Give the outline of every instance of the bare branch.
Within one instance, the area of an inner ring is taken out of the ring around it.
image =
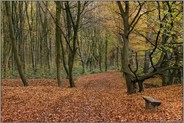
[[[72,23],[73,27],[75,27],[75,24],[70,10],[69,2],[68,0],[65,4],[66,12],[68,12],[70,18]]]
[[[117,1],[117,4],[121,13],[120,14],[122,17],[124,21],[125,19],[125,17],[123,15],[125,14],[124,10],[120,1]]]
[[[139,5],[139,9],[137,13],[134,18],[130,24],[130,28],[131,27],[136,24],[133,23],[138,23],[136,21],[140,20],[136,18],[140,18],[140,16],[139,15],[142,8],[145,3],[144,1],[142,4],[138,1]]]
[[[154,46],[156,45],[152,43],[144,34],[140,33],[140,31],[135,30],[136,34],[137,34],[145,38],[147,42],[148,42],[153,46]],[[161,51],[163,50],[158,47],[157,48],[157,49]]]
[[[71,45],[70,47],[69,41],[68,41],[66,36],[65,35],[64,31],[61,29],[60,24],[57,24],[57,25],[59,28],[66,42],[71,50],[72,50]],[[46,7],[47,10],[55,23],[56,23],[56,21],[49,9]],[[43,8],[39,5],[41,4],[38,4],[43,11],[44,12]],[[46,6],[44,2],[43,4]]]
[[[141,17],[146,14],[155,10],[157,9],[152,9],[154,10],[147,11],[139,15],[139,16],[133,24],[133,25],[130,26],[130,29],[128,33],[129,35],[133,30]]]

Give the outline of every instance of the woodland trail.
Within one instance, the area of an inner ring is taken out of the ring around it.
[[[126,94],[126,85],[121,73],[113,71],[110,71],[102,73],[87,75],[80,77],[76,80],[76,88],[68,88],[69,84],[66,80],[63,87],[57,87],[56,80],[40,79],[33,79],[29,80],[31,86],[27,87],[23,87],[20,80],[2,80],[2,122],[22,121],[37,122],[41,121],[44,122],[48,121],[50,122],[55,121],[76,122],[74,121],[82,122],[103,121],[108,122],[112,121],[116,122],[125,121],[153,121],[182,121],[182,85],[175,85],[163,87],[145,89],[144,93],[140,93],[129,95]],[[145,103],[142,97],[143,95],[150,96],[159,100],[163,103],[158,108],[158,110],[155,114],[151,111],[145,109]]]

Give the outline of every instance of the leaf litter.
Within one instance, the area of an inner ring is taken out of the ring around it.
[[[121,74],[121,73],[113,71],[107,71],[109,72],[80,76],[76,81],[76,88],[69,88],[68,80],[64,80],[63,87],[57,87],[57,81],[49,79],[29,79],[30,86],[24,88],[20,79],[2,79],[2,113],[1,122],[61,122],[128,122],[139,122],[143,121],[147,122],[170,121],[182,121],[182,84],[153,88],[146,88],[144,92],[130,95],[127,95],[126,90],[126,84],[124,79]],[[145,103],[141,96],[150,96],[157,99],[161,101],[161,104],[158,108],[157,112],[153,112],[150,110],[145,109]]]

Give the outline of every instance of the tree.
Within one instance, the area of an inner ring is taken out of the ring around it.
[[[61,65],[61,43],[60,45],[61,40],[61,36],[60,27],[58,25],[60,24],[61,10],[61,2],[58,1],[54,3],[56,3],[56,21],[55,25],[56,35],[55,34],[56,40],[55,44],[56,46],[56,55],[57,53],[56,58],[56,62],[57,72],[57,76],[58,86],[61,86],[61,79],[62,81],[61,76],[61,68],[62,70]]]
[[[75,15],[72,15],[71,10],[71,8],[69,3],[68,1],[64,3],[66,15],[67,24],[67,28],[68,34],[67,32],[67,37],[65,37],[65,40],[69,51],[68,56],[68,67],[64,67],[67,68],[68,74],[70,85],[70,87],[74,87],[75,85],[73,78],[73,69],[74,61],[77,49],[77,41],[78,31],[80,24],[81,15],[83,12],[88,2],[84,2],[83,5],[82,5],[80,1],[78,1],[76,7],[77,5],[77,11]],[[71,30],[72,28],[72,33],[70,32]]]
[[[131,78],[130,82],[132,83],[134,89],[135,85],[136,87],[135,83],[138,82],[139,86],[139,90],[140,92],[144,90],[143,87],[143,81],[152,77],[156,75],[160,75],[164,78],[168,75],[172,77],[166,80],[173,81],[173,75],[175,76],[174,78],[178,77],[181,78],[181,77],[176,75],[177,72],[180,76],[181,74],[181,65],[179,65],[179,54],[175,55],[178,57],[175,59],[171,56],[168,57],[168,55],[172,55],[168,49],[172,49],[174,52],[174,49],[171,48],[172,47],[174,46],[172,42],[170,42],[171,46],[170,48],[167,46],[168,47],[163,47],[163,45],[167,44],[169,40],[170,39],[174,36],[172,35],[173,21],[174,23],[173,18],[171,6],[169,2],[162,2],[162,6],[160,4],[160,2],[157,2],[158,18],[159,22],[158,20],[159,27],[155,37],[155,43],[151,42],[146,36],[146,41],[148,41],[153,46],[154,46],[150,53],[149,54],[149,60],[151,64],[151,68],[150,72],[147,73],[142,75],[137,75],[138,66],[137,53],[136,56],[136,67],[134,72],[132,69],[130,64],[129,67],[130,70],[132,74],[133,72],[133,77],[130,73],[130,78]],[[162,52],[159,59],[155,61],[153,61],[153,54],[155,54],[156,50],[160,50]],[[164,6],[164,4],[167,5],[167,9],[166,7],[163,9],[167,12],[161,11],[161,7],[165,7]],[[168,71],[170,71],[171,69],[174,73],[172,75],[167,72]],[[161,47],[159,42],[160,38],[162,38]],[[173,5],[175,2],[170,3]],[[174,63],[174,64],[172,63],[173,61]],[[162,81],[165,82],[165,80]]]
[[[124,4],[125,4],[125,8],[123,8],[122,3],[119,1],[117,1],[117,5],[118,5],[121,17],[122,17],[123,23],[124,28],[123,33],[121,33],[123,41],[123,52],[122,57],[123,55],[122,65],[123,71],[126,81],[127,87],[127,91],[128,93],[132,93],[134,92],[135,84],[131,82],[131,72],[129,68],[129,60],[128,62],[129,55],[128,57],[129,51],[129,36],[131,32],[132,32],[139,20],[143,14],[140,14],[142,8],[144,4],[144,2],[142,3],[138,2],[139,4],[139,8],[135,16],[131,22],[129,24],[130,18],[129,14],[130,8],[129,1],[125,1]]]
[[[2,41],[3,39],[2,46],[2,53],[1,51],[2,55],[2,60],[3,70],[4,76],[2,77],[7,78],[8,76],[8,70],[9,60],[12,53],[12,48],[10,40],[8,34],[5,32],[9,31],[7,29],[6,23],[7,23],[6,21],[7,19],[5,15],[6,13],[5,14],[6,10],[5,11],[4,6],[2,6],[3,10],[2,8],[2,16],[3,14],[2,19],[2,39],[3,37]]]
[[[108,40],[106,35],[105,44],[105,71],[107,71],[107,58],[108,46]]]
[[[66,31],[60,27],[61,28],[59,28],[66,44],[66,48],[68,48],[68,64],[66,64],[65,53],[64,44],[62,40],[61,41],[62,57],[63,61],[63,65],[67,74],[69,79],[70,87],[75,87],[75,84],[73,78],[73,69],[74,61],[77,49],[77,41],[78,31],[80,26],[80,22],[81,16],[83,13],[85,9],[88,4],[88,2],[81,3],[80,1],[77,2],[76,7],[73,11],[73,12],[76,11],[76,13],[74,14],[72,14],[72,8],[68,0],[67,2],[63,2],[64,5],[61,6],[64,12],[63,11],[65,23]],[[55,20],[50,11],[49,10],[51,17]],[[56,24],[56,21],[55,22]]]
[[[13,51],[15,59],[17,64],[17,68],[22,81],[24,85],[24,86],[28,86],[29,85],[27,80],[23,71],[23,67],[20,60],[17,50],[15,42],[15,36],[13,28],[15,27],[13,27],[12,18],[12,11],[10,9],[10,2],[5,2],[5,4],[7,16],[9,27],[9,33],[12,44]]]

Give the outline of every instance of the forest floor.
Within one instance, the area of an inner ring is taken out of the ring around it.
[[[63,121],[67,122],[71,121],[72,122],[90,122],[94,121],[96,122],[100,121],[111,122],[111,121],[116,122],[124,121],[129,122],[148,121],[152,122],[157,121],[182,121],[182,85],[174,85],[162,87],[152,88],[146,88],[144,92],[130,95],[126,95],[126,86],[125,81],[120,72],[110,71],[102,73],[87,75],[80,77],[76,80],[76,88],[68,88],[69,85],[67,81],[64,82],[63,87],[57,87],[57,83],[56,80],[42,79],[29,79],[30,86],[24,88],[20,79],[2,79],[2,114],[1,121],[6,122],[14,122],[12,121],[21,122],[25,121],[34,122],[47,122],[45,121],[52,122]],[[151,110],[145,109],[145,102],[141,96],[150,96],[157,99],[161,101],[161,104],[158,108],[157,112],[152,112]]]

